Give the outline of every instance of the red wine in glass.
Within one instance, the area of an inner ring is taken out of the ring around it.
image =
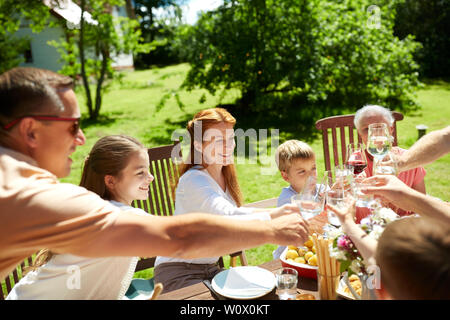
[[[362,161],[350,161],[348,162],[347,163],[347,168],[352,171],[355,175],[362,173],[367,166],[367,163]]]
[[[358,143],[351,143],[347,145],[346,163],[347,169],[351,171],[354,175],[358,175],[363,172],[367,165],[367,161],[364,152],[364,148],[362,144]]]

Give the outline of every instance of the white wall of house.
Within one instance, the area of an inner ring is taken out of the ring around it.
[[[121,55],[113,56],[114,63],[113,61],[112,65],[113,67],[120,68],[134,68],[134,64],[133,55],[131,54],[119,54]],[[119,7],[115,6],[112,11],[112,15],[116,17],[128,17],[125,6]]]
[[[119,69],[125,68],[126,69],[130,68],[134,68],[134,62],[132,54],[121,54],[117,56],[114,56],[113,58],[114,62],[112,62],[112,66]]]
[[[22,37],[27,36],[30,40],[32,62],[24,62],[19,65],[21,66],[42,68],[51,70],[57,72],[63,67],[63,62],[56,48],[48,44],[47,42],[52,40],[61,41],[65,36],[61,27],[49,28],[45,28],[39,33],[33,33],[25,20],[21,26],[21,28],[14,34],[18,37]],[[134,65],[133,54],[121,54],[117,56],[113,56],[113,61],[112,66],[118,69],[133,69]],[[125,7],[113,10],[113,15],[118,16],[126,16],[126,12]],[[51,16],[52,21],[58,18]]]
[[[64,34],[61,28],[46,28],[39,33],[33,33],[25,22],[24,25],[14,34],[18,37],[28,37],[30,41],[32,62],[28,63],[24,62],[20,64],[20,66],[35,67],[52,70],[56,72],[62,68],[63,64],[60,60],[60,55],[55,47],[49,45],[47,42],[51,40],[55,40],[60,41]],[[51,17],[53,19],[57,18]]]

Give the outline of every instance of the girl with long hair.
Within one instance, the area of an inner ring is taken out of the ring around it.
[[[34,264],[29,272],[14,287],[6,299],[74,299],[122,299],[130,285],[138,259],[138,257],[108,257],[96,258],[84,257],[68,254],[59,254],[42,249],[38,254]],[[143,200],[148,199],[148,189],[153,177],[149,172],[149,160],[147,150],[137,139],[122,135],[105,136],[98,140],[85,160],[80,186],[94,192],[104,199],[109,200],[111,204],[124,210],[131,209],[137,214],[146,215],[145,211],[130,207],[134,199]]]
[[[234,164],[234,127],[236,120],[229,112],[220,107],[199,111],[187,125],[190,138],[190,151],[186,161],[179,166],[180,177],[176,184],[175,197],[175,210],[174,215],[184,214],[198,211],[212,214],[223,215],[239,220],[268,220],[284,214],[292,213],[295,209],[290,205],[272,209],[261,209],[242,207],[243,202]],[[156,260],[154,273],[155,281],[162,283],[166,292],[197,283],[207,279],[211,280],[221,269],[218,265],[219,257],[214,257],[188,260],[184,259],[164,257],[159,256]]]

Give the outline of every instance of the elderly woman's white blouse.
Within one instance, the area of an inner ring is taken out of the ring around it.
[[[229,217],[233,219],[242,220],[270,220],[270,216],[268,212],[263,212],[253,213],[254,208],[238,207],[228,191],[224,192],[214,179],[210,176],[208,172],[200,166],[195,166],[181,176],[176,190],[175,201],[175,210],[174,215],[177,215],[196,212],[215,214]],[[183,259],[157,256],[155,266],[163,263],[172,262],[183,262],[199,264],[211,264],[217,262],[220,257],[213,257],[193,259]]]

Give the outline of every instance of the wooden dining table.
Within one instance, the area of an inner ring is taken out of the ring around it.
[[[176,290],[161,294],[157,300],[217,300],[217,297],[213,295],[204,283],[199,283]],[[317,301],[319,297],[318,291],[317,279],[302,277],[299,275],[298,279],[297,292],[300,294],[312,294]],[[310,234],[315,233],[319,234],[323,232],[323,227],[327,222],[328,219],[325,211],[308,221]],[[281,260],[277,259],[259,265],[259,267],[269,270],[269,271],[274,272],[282,267]],[[276,293],[276,289],[271,290],[273,291],[258,299],[263,300],[279,300],[278,296]],[[272,203],[274,199],[261,201],[261,207],[267,207],[267,203]]]
[[[200,283],[165,293],[161,294],[157,300],[217,300],[217,298],[203,283]],[[307,278],[299,276],[298,278],[297,293],[305,293],[312,294],[317,300],[319,299],[317,283],[317,279]],[[277,259],[258,265],[262,268],[274,272],[282,267],[281,260]],[[276,293],[276,287],[271,292],[256,300],[279,300],[279,299]]]

